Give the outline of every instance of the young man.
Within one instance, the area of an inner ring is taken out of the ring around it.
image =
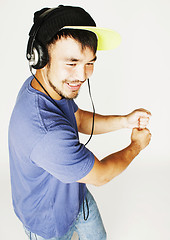
[[[108,182],[123,171],[131,162],[150,142],[151,134],[146,128],[151,113],[143,109],[136,110],[125,116],[103,116],[96,113],[94,123],[94,134],[104,133],[127,127],[132,129],[131,144],[121,151],[114,153],[99,161],[95,155],[79,142],[78,132],[91,134],[93,114],[78,108],[73,99],[77,96],[81,85],[92,75],[96,56],[96,50],[116,47],[120,41],[119,35],[110,30],[96,28],[95,22],[88,13],[78,7],[60,6],[54,9],[43,9],[35,13],[33,26],[31,30],[28,44],[27,55],[31,68],[37,69],[36,74],[28,78],[23,85],[19,93],[11,118],[9,129],[9,148],[13,205],[16,214],[23,224],[29,239],[36,239],[67,240],[71,239],[73,232],[77,230],[80,240],[101,240],[106,239],[106,233],[94,199],[86,187],[86,183],[100,186]]]

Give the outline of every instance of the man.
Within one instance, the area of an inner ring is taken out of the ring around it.
[[[9,148],[13,205],[16,214],[23,224],[29,239],[38,239],[65,240],[71,239],[73,232],[77,231],[80,239],[101,240],[106,239],[106,233],[94,199],[86,187],[86,183],[100,186],[108,182],[123,171],[138,154],[143,149],[150,143],[151,133],[146,128],[151,114],[147,110],[139,109],[125,116],[103,116],[96,113],[94,121],[94,134],[104,133],[127,127],[132,129],[131,144],[121,151],[114,153],[99,161],[94,154],[79,142],[78,132],[86,134],[91,134],[93,114],[78,108],[73,99],[77,96],[81,85],[92,75],[95,61],[96,61],[96,49],[107,49],[116,47],[120,41],[119,35],[112,31],[97,28],[94,21],[89,14],[79,7],[60,6],[54,9],[43,9],[35,13],[33,26],[30,32],[27,53],[31,71],[33,66],[36,70],[36,74],[28,78],[20,90],[11,118],[9,129]]]

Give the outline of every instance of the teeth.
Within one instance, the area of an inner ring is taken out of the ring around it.
[[[69,83],[70,86],[79,86],[79,84],[78,84],[74,83],[76,84],[73,83]]]

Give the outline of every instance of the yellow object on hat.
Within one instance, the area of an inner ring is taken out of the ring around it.
[[[98,43],[97,50],[109,50],[117,48],[120,44],[121,42],[121,38],[120,34],[110,29],[104,28],[95,27],[85,26],[66,26],[61,29],[79,29],[86,30],[94,32],[97,36],[98,40]]]

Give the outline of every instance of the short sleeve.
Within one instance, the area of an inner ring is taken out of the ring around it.
[[[66,124],[63,124],[56,127],[51,131],[47,132],[43,138],[37,143],[32,152],[30,156],[31,160],[40,167],[48,172],[62,182],[66,183],[70,183],[75,182],[86,176],[92,168],[94,164],[94,156],[92,152],[87,149],[84,145],[80,143],[75,130],[71,126]]]

